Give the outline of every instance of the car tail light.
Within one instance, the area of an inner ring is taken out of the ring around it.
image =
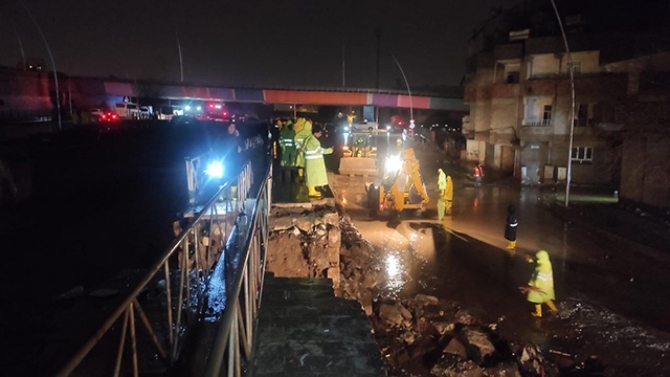
[[[223,115],[226,116],[229,114],[227,112],[223,112]]]

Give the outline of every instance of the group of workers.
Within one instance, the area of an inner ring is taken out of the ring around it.
[[[308,197],[316,199],[321,198],[321,189],[328,185],[327,173],[324,159],[324,155],[333,153],[333,148],[322,148],[319,138],[321,137],[323,132],[322,128],[318,125],[314,126],[311,120],[303,118],[298,118],[295,122],[288,120],[284,122],[277,120],[276,125],[280,130],[279,137],[279,145],[281,149],[281,166],[288,171],[297,169],[299,179],[303,181],[308,189]]]

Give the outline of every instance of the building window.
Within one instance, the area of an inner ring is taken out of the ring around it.
[[[507,84],[510,84],[519,83],[520,77],[520,72],[518,71],[510,71],[512,72],[507,72],[506,81]]]
[[[584,163],[588,163],[592,162],[593,158],[593,147],[576,147],[572,149],[571,158],[573,162]]]
[[[577,119],[575,119],[575,126],[580,127],[585,127],[590,125],[589,112],[589,105],[587,104],[579,104],[578,109],[577,115]]]
[[[549,121],[551,120],[552,106],[553,105],[544,105],[543,112],[543,116],[542,120],[545,121]]]
[[[581,75],[581,62],[577,62],[573,61],[572,63],[573,71],[574,76],[577,76]],[[568,73],[569,75],[569,72]]]

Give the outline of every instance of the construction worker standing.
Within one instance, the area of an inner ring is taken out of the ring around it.
[[[438,220],[441,222],[445,215],[450,217],[453,197],[453,184],[450,176],[446,176],[442,169],[438,169],[439,176],[438,177],[438,187],[440,191],[440,198],[438,202]]]
[[[481,163],[478,163],[474,168],[473,173],[475,181],[475,187],[480,187],[482,182],[483,174],[484,176],[483,169]]]
[[[527,294],[527,300],[535,305],[535,311],[531,315],[538,317],[542,317],[542,303],[546,304],[555,313],[557,309],[553,301],[555,297],[552,265],[547,252],[543,250],[536,253],[535,259],[530,259],[529,262],[536,263],[536,267],[528,284],[528,287],[523,289]]]
[[[282,155],[281,156],[281,166],[286,168],[290,168],[294,165],[295,159],[295,148],[294,143],[295,133],[293,129],[292,125],[288,124],[283,127],[280,133],[279,139],[279,143],[281,148]]]
[[[307,122],[304,118],[298,118],[294,126],[295,133],[294,142],[294,148],[296,148],[296,152],[295,165],[298,169],[298,173],[299,177],[303,177],[304,170],[305,166],[304,149],[303,148],[305,139],[312,134],[312,126],[311,122]]]
[[[328,185],[328,181],[324,158],[323,157],[324,154],[331,154],[334,150],[331,148],[322,148],[319,140],[318,139],[322,134],[321,126],[315,126],[313,130],[313,134],[308,136],[304,141],[305,171],[305,180],[308,187],[308,193],[309,197],[318,198],[322,195],[316,190],[316,187],[324,186]]]
[[[446,188],[444,193],[443,198],[445,201],[446,206],[445,207],[445,215],[447,216],[451,216],[452,212],[453,190],[453,184],[451,176],[447,176],[446,179]]]
[[[516,246],[516,238],[517,228],[518,224],[515,211],[515,207],[513,205],[509,205],[508,210],[508,215],[506,221],[505,233],[505,237],[509,242],[507,249],[514,250]]]

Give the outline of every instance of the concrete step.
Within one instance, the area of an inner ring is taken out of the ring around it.
[[[332,281],[327,279],[281,278],[266,278],[258,328],[258,345],[254,362],[254,376],[290,376],[384,376],[383,365],[379,348],[373,337],[370,323],[358,302],[335,297],[332,287]]]

